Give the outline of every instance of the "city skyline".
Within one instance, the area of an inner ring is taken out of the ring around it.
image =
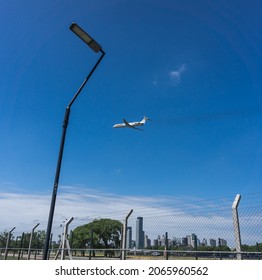
[[[202,237],[202,243],[199,237],[194,233],[187,235],[183,237],[176,237],[168,238],[168,232],[166,232],[166,235],[158,235],[156,239],[151,239],[147,237],[146,231],[143,230],[143,217],[137,217],[136,220],[135,239],[132,238],[133,228],[130,226],[127,227],[127,249],[134,249],[138,250],[141,249],[145,249],[149,247],[165,247],[168,243],[168,246],[173,246],[192,247],[192,248],[209,246],[214,247],[227,246],[227,240],[219,237],[215,239],[211,237],[207,238],[208,237]],[[209,242],[206,241],[209,240]],[[167,236],[167,241],[166,239]]]

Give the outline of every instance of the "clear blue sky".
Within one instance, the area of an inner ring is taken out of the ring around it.
[[[79,186],[123,196],[192,196],[201,198],[257,192],[261,190],[262,174],[262,94],[262,38],[262,2],[254,0],[218,0],[214,1],[202,0],[131,0],[81,0],[35,1],[1,0],[0,21],[1,34],[0,39],[0,182],[2,190],[19,193],[51,195],[61,134],[65,108],[99,56],[69,30],[69,26],[74,20],[101,44],[106,54],[104,59],[84,89],[72,108],[66,141],[60,180],[61,185],[73,187]],[[129,121],[140,121],[145,114],[154,121],[146,123],[143,131],[128,129],[112,129],[113,125],[125,118]]]

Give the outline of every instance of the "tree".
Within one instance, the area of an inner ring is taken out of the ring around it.
[[[34,232],[32,240],[31,249],[42,249],[43,247],[44,242],[45,238],[45,231],[36,231],[38,232]],[[29,243],[31,235],[31,233],[24,233],[23,240],[23,245],[22,243],[23,248],[27,248],[29,247]],[[13,245],[13,247],[16,247],[20,245],[16,244],[15,240],[14,239],[12,243]],[[21,240],[22,236],[17,236],[17,239]]]
[[[107,249],[112,248],[120,248],[120,238],[122,226],[121,222],[117,220],[107,219],[95,219],[94,221],[86,225],[80,226],[73,230],[72,235],[72,239],[73,241],[71,246],[72,248],[85,249],[90,246],[92,241],[93,248],[96,249],[103,248]],[[91,230],[93,235],[93,240],[91,240]]]
[[[247,245],[245,244],[241,245],[241,247],[242,251],[253,252],[262,252],[262,243],[256,243],[256,245]]]
[[[7,238],[8,236],[8,232],[6,231],[2,232],[0,234],[0,248],[4,248],[6,245]],[[11,238],[12,240],[12,236],[11,234]]]

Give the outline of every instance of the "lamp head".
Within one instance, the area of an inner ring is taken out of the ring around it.
[[[74,22],[70,25],[71,32],[72,31],[82,40],[95,52],[98,52],[102,50],[101,46],[89,35],[80,27]]]

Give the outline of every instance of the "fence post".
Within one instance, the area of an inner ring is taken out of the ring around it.
[[[67,221],[66,222],[64,226],[64,230],[62,243],[61,256],[61,260],[64,260],[65,256],[65,248],[66,246],[69,251],[69,248],[67,246],[67,241],[66,243],[68,232],[68,228],[69,224],[73,221],[74,218],[73,217],[71,218]]]
[[[15,228],[15,227],[10,231],[8,232],[7,241],[6,242],[6,246],[4,260],[6,260],[8,255],[9,245],[10,240],[11,238],[11,234]]]
[[[13,258],[14,258],[17,250],[18,236],[16,238],[15,245],[15,249],[13,253]]]
[[[197,239],[197,235],[194,235],[194,240],[195,254],[195,259],[198,260],[198,252],[197,254],[198,248]]]
[[[220,260],[222,260],[222,256],[221,252],[222,248],[221,244],[221,240],[219,237],[218,240],[219,252]]]
[[[165,258],[167,261],[169,256],[168,249],[169,251],[168,244],[168,232],[166,232],[165,235]]]
[[[90,243],[89,250],[90,248],[89,253],[89,260],[93,259],[92,258],[92,255],[94,251],[92,250],[93,248],[93,233],[94,233],[92,228],[91,227],[90,234]]]
[[[25,232],[23,232],[21,237],[19,250],[18,253],[18,260],[20,260],[22,248],[23,248],[24,233]]]
[[[39,223],[37,223],[37,224],[32,230],[30,237],[29,245],[28,250],[28,255],[27,260],[30,260],[31,248],[32,242],[34,231],[36,228],[37,226],[38,228]]]
[[[126,251],[127,235],[127,229],[128,219],[133,212],[133,209],[131,209],[127,216],[126,216],[123,227],[122,240],[122,247],[121,256],[121,260],[125,260],[126,258]]]
[[[237,194],[233,203],[232,207],[233,223],[234,227],[235,243],[237,255],[236,254],[237,259],[241,260],[242,259],[241,248],[241,240],[240,229],[239,222],[238,211],[238,207],[241,197],[241,195],[239,194]]]

